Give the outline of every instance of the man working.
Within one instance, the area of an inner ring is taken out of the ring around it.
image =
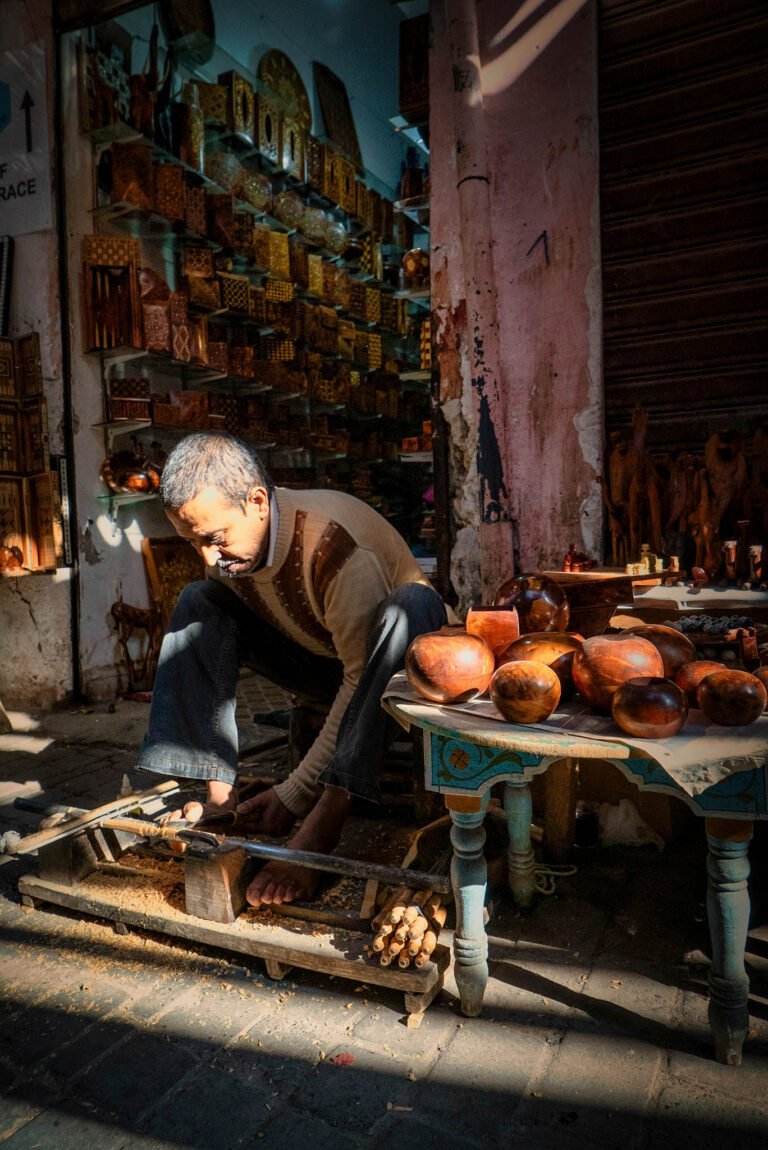
[[[390,677],[403,666],[406,648],[416,635],[437,629],[447,621],[444,602],[427,581],[403,539],[383,517],[353,496],[328,490],[296,491],[274,487],[258,456],[245,442],[227,434],[202,432],[185,437],[168,456],[158,494],[177,533],[196,548],[207,566],[207,579],[184,587],[161,647],[148,727],[137,765],[144,770],[207,781],[207,804],[188,804],[182,813],[192,821],[204,814],[233,810],[255,832],[279,837],[293,831],[287,843],[301,850],[328,852],[337,844],[352,797],[378,798],[377,771],[385,749],[388,724],[380,699]],[[314,743],[288,779],[247,801],[237,802],[236,685],[243,663],[284,688],[331,709]],[[317,871],[271,861],[261,869],[248,888],[248,901],[255,906],[309,898],[317,885]]]

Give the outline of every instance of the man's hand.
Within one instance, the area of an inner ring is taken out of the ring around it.
[[[244,801],[237,806],[238,825],[242,824],[246,830],[252,833],[264,834],[274,837],[281,837],[290,831],[296,821],[296,816],[286,807],[277,794],[273,786],[252,798]]]

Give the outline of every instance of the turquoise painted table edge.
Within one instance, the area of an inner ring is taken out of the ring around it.
[[[523,727],[509,729],[491,721],[464,716],[460,711],[424,713],[427,708],[388,696],[384,705],[404,725],[414,724],[424,732],[425,788],[443,795],[451,817],[452,883],[456,905],[456,929],[454,939],[455,975],[463,1013],[471,1018],[481,1013],[488,976],[488,950],[483,915],[487,875],[484,822],[491,785],[505,782],[504,802],[509,835],[508,862],[509,887],[518,906],[530,907],[535,893],[534,855],[530,835],[532,804],[529,780],[563,758],[599,758],[611,763],[639,788],[676,795],[707,821],[707,910],[713,959],[709,974],[709,1018],[717,1061],[739,1066],[749,1021],[749,981],[743,961],[750,914],[748,853],[754,819],[768,819],[767,764],[736,772],[694,796],[685,792],[655,760],[640,755],[625,743],[580,739],[557,732],[548,733]]]

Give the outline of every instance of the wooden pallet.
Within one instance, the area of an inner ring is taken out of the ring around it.
[[[111,920],[123,934],[131,927],[167,935],[264,960],[269,977],[283,979],[294,966],[372,985],[386,986],[403,992],[408,1026],[419,1026],[425,1010],[440,991],[451,956],[448,947],[437,945],[431,961],[420,969],[383,967],[365,953],[372,940],[371,933],[287,918],[268,911],[247,909],[232,922],[219,923],[186,912],[182,870],[175,862],[137,859],[138,865],[128,865],[123,861],[100,864],[93,872],[71,884],[33,875],[21,876],[18,884],[22,905],[30,907],[51,903],[87,916]]]

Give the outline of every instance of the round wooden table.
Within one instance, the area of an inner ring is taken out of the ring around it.
[[[492,784],[505,781],[505,807],[509,837],[508,872],[510,890],[518,906],[530,907],[535,893],[534,856],[530,833],[532,810],[530,779],[570,761],[598,758],[613,764],[637,787],[677,796],[705,819],[708,848],[707,912],[712,946],[712,963],[709,973],[709,1018],[718,1062],[740,1065],[743,1042],[747,1032],[749,983],[744,961],[750,906],[747,884],[749,873],[748,849],[755,819],[768,819],[768,714],[749,727],[729,728],[696,724],[696,711],[680,734],[664,740],[628,741],[610,719],[591,715],[575,705],[567,706],[546,724],[525,726],[501,721],[490,702],[481,700],[455,707],[429,704],[412,690],[403,672],[392,678],[383,705],[404,726],[416,725],[423,731],[425,787],[443,795],[452,820],[452,882],[456,904],[455,973],[463,1014],[476,1017],[481,1011],[488,977],[487,946],[483,917],[487,873],[483,822]]]

